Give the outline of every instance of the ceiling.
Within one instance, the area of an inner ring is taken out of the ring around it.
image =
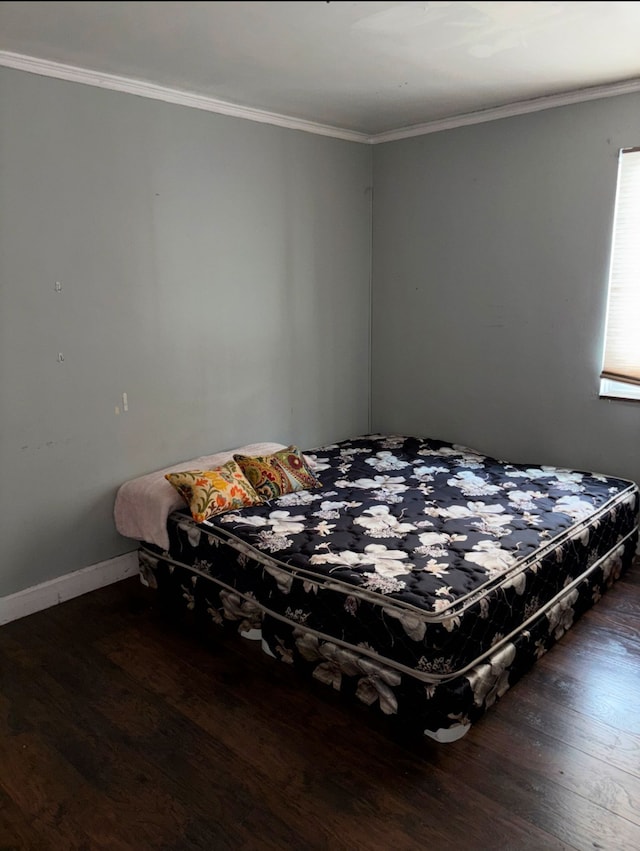
[[[501,114],[500,110],[522,111],[626,91],[640,91],[640,2],[355,2],[305,2],[0,2],[0,64],[73,79],[73,72],[56,73],[55,62],[93,72],[80,80],[119,89],[117,77],[200,96],[192,105],[224,112],[226,104],[249,110],[244,116],[276,123],[311,122],[330,134],[331,128],[370,141],[434,126],[486,111],[481,120]],[[25,56],[47,61],[29,64]]]

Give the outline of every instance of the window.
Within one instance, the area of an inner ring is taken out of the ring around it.
[[[640,148],[620,150],[609,282],[609,288],[604,357],[601,375],[600,396],[613,396],[640,400]]]

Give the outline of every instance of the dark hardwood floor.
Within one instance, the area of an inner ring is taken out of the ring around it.
[[[638,563],[461,741],[444,746],[427,739],[412,742],[363,707],[346,704],[323,684],[301,681],[289,667],[265,656],[255,644],[237,638],[204,642],[157,611],[155,598],[133,578],[0,628],[0,849],[165,849],[173,851],[232,849],[418,849],[487,851],[491,849],[604,849],[638,851],[640,842],[640,567]]]

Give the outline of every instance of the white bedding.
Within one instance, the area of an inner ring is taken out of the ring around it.
[[[176,490],[164,477],[165,473],[188,470],[208,470],[232,460],[233,454],[258,455],[269,454],[287,447],[281,443],[266,442],[247,445],[234,449],[186,461],[125,482],[117,492],[114,508],[114,517],[116,528],[120,534],[126,537],[154,544],[165,551],[169,546],[167,527],[167,520],[172,511],[185,506],[184,501]]]

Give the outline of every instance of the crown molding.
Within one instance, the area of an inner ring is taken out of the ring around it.
[[[370,143],[370,138],[367,134],[254,108],[242,106],[208,96],[163,86],[144,81],[11,52],[0,50],[0,66],[7,67],[40,75],[126,93],[157,100],[229,116],[348,141]]]
[[[369,137],[369,143],[377,144],[405,139],[474,124],[482,123],[593,100],[640,92],[640,78],[628,81],[592,87],[516,102],[502,106],[473,112],[376,134]]]
[[[593,100],[640,92],[640,79],[602,85],[526,100],[370,135],[366,133],[314,122],[264,110],[243,106],[211,97],[132,78],[111,74],[17,53],[0,50],[0,65],[27,72],[148,98],[238,118],[343,140],[375,145],[521,115]]]

